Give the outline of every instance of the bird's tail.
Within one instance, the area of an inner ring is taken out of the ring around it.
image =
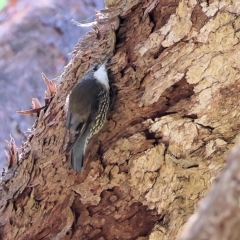
[[[83,134],[77,141],[74,145],[72,149],[71,159],[71,163],[74,170],[78,172],[82,172],[83,170],[84,159],[85,151],[88,141],[89,132],[88,128]]]

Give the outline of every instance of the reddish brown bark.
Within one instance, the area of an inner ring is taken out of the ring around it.
[[[225,152],[232,147],[238,137],[239,121],[239,55],[238,38],[239,12],[237,2],[225,3],[216,1],[199,3],[195,1],[139,1],[119,1],[111,5],[98,20],[98,25],[78,45],[69,64],[65,67],[59,78],[57,91],[49,106],[41,112],[24,149],[13,177],[5,177],[0,204],[1,218],[1,233],[4,239],[150,239],[175,239],[189,217],[193,213],[199,199],[202,198],[223,166]],[[64,132],[65,114],[64,105],[67,94],[93,64],[112,54],[109,76],[117,91],[115,106],[101,132],[90,141],[85,161],[85,171],[81,174],[76,174],[69,166],[69,159],[60,150]]]

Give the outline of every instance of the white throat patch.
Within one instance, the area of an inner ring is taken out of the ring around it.
[[[94,78],[98,81],[108,89],[109,89],[109,81],[107,71],[105,66],[106,64],[105,62],[104,64],[100,66],[98,70],[95,72],[94,73]]]

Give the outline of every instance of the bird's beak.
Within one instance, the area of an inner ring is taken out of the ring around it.
[[[110,56],[108,56],[105,60],[102,65],[106,65],[106,64],[110,58]]]
[[[107,68],[107,66],[106,65],[110,58],[110,55],[109,58],[108,56],[100,66],[99,68],[103,66]]]

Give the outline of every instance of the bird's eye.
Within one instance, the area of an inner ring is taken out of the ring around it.
[[[96,64],[93,68],[94,71],[97,71],[98,70],[98,66]]]

